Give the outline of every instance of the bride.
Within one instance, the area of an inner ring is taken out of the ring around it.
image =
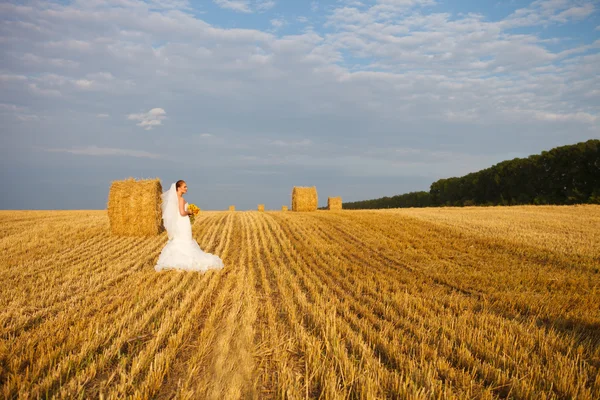
[[[187,191],[187,185],[184,180],[180,180],[175,183],[173,183],[168,191],[162,194],[162,215],[164,226],[167,232],[169,240],[163,249],[154,270],[159,271],[167,269],[173,269],[191,271],[205,271],[209,269],[220,269],[224,266],[222,260],[217,256],[203,251],[192,237],[191,225],[189,215],[193,214],[186,209],[188,205],[183,196]]]

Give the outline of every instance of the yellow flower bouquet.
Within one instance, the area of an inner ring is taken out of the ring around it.
[[[190,216],[190,220],[191,224],[193,224],[195,219],[195,217],[200,211],[200,209],[194,204],[189,204],[188,207],[188,211],[189,211],[193,214],[191,215]]]

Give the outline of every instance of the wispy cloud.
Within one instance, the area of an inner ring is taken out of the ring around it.
[[[579,4],[574,4],[574,2],[563,0],[558,0],[548,1],[538,0],[533,2],[527,7],[518,9],[500,24],[505,27],[513,27],[530,26],[554,23],[563,24],[572,21],[580,20],[589,16],[595,12],[596,6],[591,2],[586,2]]]
[[[163,158],[160,155],[144,151],[127,149],[98,147],[96,146],[87,146],[89,147],[63,148],[53,148],[43,149],[47,152],[68,153],[77,155],[98,156],[120,156],[142,158],[150,158],[154,159]]]
[[[15,115],[16,119],[22,122],[38,121],[41,118],[37,115],[33,114],[19,114]]]
[[[308,139],[304,139],[299,141],[295,141],[275,140],[270,142],[271,145],[282,147],[300,147],[309,146],[313,144],[314,143],[310,140]]]
[[[277,3],[273,0],[213,0],[215,4],[222,8],[227,9],[238,12],[244,13],[263,12],[273,8]]]
[[[7,112],[21,112],[25,110],[25,108],[14,104],[2,103],[0,103],[0,111]]]
[[[27,107],[24,107],[13,104],[4,103],[0,103],[0,114],[10,115],[12,117],[21,122],[26,122],[37,121],[41,119],[41,117],[35,114],[32,114]]]
[[[136,125],[141,127],[147,130],[150,130],[155,127],[162,125],[162,121],[166,118],[166,113],[164,109],[160,108],[154,108],[146,113],[130,114],[126,117],[130,120],[140,121]]]
[[[27,77],[23,75],[13,74],[0,74],[0,82],[19,82],[26,81]]]
[[[96,117],[99,118],[109,118],[110,116],[109,114],[103,113],[99,113],[101,114],[97,114]]]
[[[62,93],[57,89],[53,89],[40,87],[37,83],[29,83],[28,86],[30,92],[36,95],[44,97],[61,97]]]
[[[79,79],[74,82],[75,86],[76,86],[81,89],[87,89],[91,88],[94,82],[91,80],[83,79]]]
[[[189,0],[146,0],[152,8],[169,10],[170,9],[178,9],[187,10],[191,8]]]
[[[270,20],[271,26],[276,30],[280,29],[281,28],[286,24],[286,20],[283,18],[276,18]]]
[[[219,7],[239,12],[248,13],[252,12],[249,6],[249,2],[245,0],[213,0]]]
[[[47,65],[55,67],[64,68],[75,68],[79,67],[80,63],[71,60],[60,58],[52,58],[44,57],[34,54],[30,53],[26,53],[19,57],[21,61],[25,64],[29,65],[33,64],[38,65]]]
[[[255,6],[257,10],[263,12],[275,7],[276,3],[276,1],[272,0],[259,0],[256,2],[256,6]]]
[[[535,111],[531,114],[533,114],[535,118],[542,121],[555,122],[571,122],[569,121],[578,122],[592,124],[596,122],[600,117],[583,112],[571,113],[556,113],[539,111]]]

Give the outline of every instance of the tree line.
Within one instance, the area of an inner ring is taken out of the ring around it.
[[[441,179],[432,183],[429,192],[421,191],[376,199],[344,203],[342,208],[349,209],[398,208],[417,207],[446,206],[500,205],[547,204],[557,205],[589,203],[600,204],[600,140],[590,140],[576,144],[558,147],[526,158],[517,158],[501,162],[488,168],[459,177]]]

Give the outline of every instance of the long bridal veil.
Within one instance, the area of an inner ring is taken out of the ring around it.
[[[163,224],[166,230],[169,239],[162,251],[154,270],[159,271],[167,269],[172,269],[192,271],[205,271],[209,269],[220,269],[224,267],[223,262],[218,256],[204,252],[193,238],[190,221],[188,216],[182,216],[179,211],[178,199],[176,185],[172,184],[169,190],[162,194],[162,210]]]
[[[177,184],[173,183],[168,191],[164,192],[161,196],[162,200],[161,208],[164,228],[166,229],[167,233],[169,239],[173,239],[176,235],[178,224],[178,217],[180,217],[179,210],[177,193],[176,189],[176,185]]]

